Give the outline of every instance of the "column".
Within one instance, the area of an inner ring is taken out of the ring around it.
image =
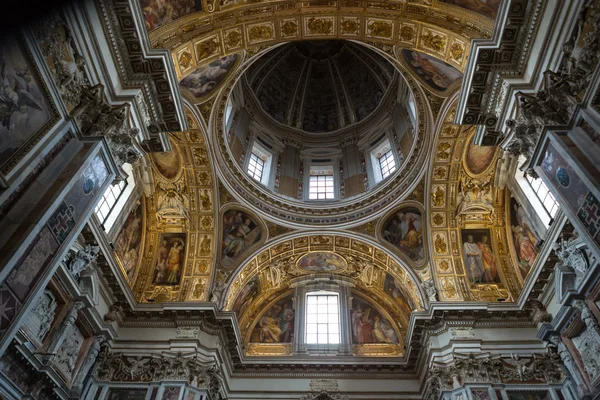
[[[569,352],[566,346],[562,341],[559,334],[555,334],[548,339],[557,349],[560,357],[567,370],[568,370],[574,382],[577,389],[577,393],[580,398],[582,398],[586,395],[587,391],[587,386],[584,379]]]

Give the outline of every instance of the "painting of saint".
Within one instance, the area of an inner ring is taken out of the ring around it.
[[[258,276],[255,276],[245,285],[237,296],[232,306],[231,310],[235,312],[238,316],[238,318],[243,314],[247,307],[260,293],[260,287],[259,283]]]
[[[135,269],[138,263],[143,226],[143,207],[140,201],[130,213],[117,236],[115,242],[115,249],[116,253],[119,258],[130,283],[133,284],[133,280],[135,273]]]
[[[501,1],[502,0],[440,0],[440,2],[458,6],[483,15],[491,19],[495,20]]]
[[[180,154],[178,149],[176,145],[171,140],[172,146],[172,150],[167,152],[154,152],[150,153],[150,157],[152,162],[156,169],[162,176],[168,180],[173,180],[178,176],[182,166],[182,162]]]
[[[286,297],[269,308],[259,319],[252,333],[250,341],[264,343],[290,343],[293,341],[295,314],[291,297]]]
[[[399,343],[398,334],[391,323],[384,317],[373,307],[365,301],[357,297],[353,297],[351,314],[352,336],[354,344],[378,343]]]
[[[153,284],[158,285],[177,285],[180,283],[183,270],[185,254],[185,247],[187,238],[185,233],[161,233],[160,238],[160,245],[158,251],[153,280]]]
[[[473,143],[474,134],[472,135],[468,144],[465,156],[465,161],[467,169],[473,174],[481,174],[489,167],[493,160],[494,160],[497,148],[496,146],[479,146]],[[474,127],[469,129],[474,131]]]
[[[514,248],[517,255],[519,269],[524,279],[533,265],[538,254],[536,246],[540,238],[536,232],[532,229],[532,225],[524,209],[515,199],[511,197],[510,204],[510,222]]]
[[[180,86],[186,90],[197,99],[208,95],[225,79],[236,63],[239,57],[238,54],[232,54],[217,60],[213,61],[207,65],[201,67],[196,70],[186,77],[180,82]]]
[[[237,260],[242,253],[260,240],[261,236],[261,229],[251,216],[242,211],[236,210],[227,210],[223,216],[223,232],[222,253],[221,262],[223,266],[230,266]]]
[[[424,261],[424,250],[422,234],[422,217],[421,213],[417,208],[411,207],[401,209],[388,218],[383,227],[382,235],[384,239],[392,244],[399,249],[411,260],[418,262]]]
[[[465,268],[472,283],[487,284],[500,283],[495,256],[492,249],[490,241],[490,233],[489,229],[469,229],[462,231],[463,253]]]
[[[201,0],[142,0],[140,1],[146,24],[147,31],[153,30],[178,18],[193,12],[202,10],[202,5]]]
[[[463,76],[458,70],[442,61],[426,54],[406,49],[402,49],[402,53],[406,63],[413,72],[431,88],[438,92],[445,92],[455,82]]]
[[[297,264],[299,268],[307,271],[322,272],[341,270],[346,269],[346,261],[340,256],[334,253],[328,252],[314,252],[305,255],[299,259]]]
[[[411,308],[404,295],[403,292],[401,283],[395,278],[391,275],[386,273],[384,284],[384,291],[394,299],[395,301],[406,314],[408,318],[411,313]]]
[[[32,70],[17,40],[5,40],[0,43],[0,158],[5,164],[21,148],[31,139],[44,128],[51,118],[51,113],[47,102],[38,83],[38,78],[36,72]]]

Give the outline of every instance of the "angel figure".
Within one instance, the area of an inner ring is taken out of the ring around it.
[[[0,54],[0,124],[8,130],[12,128],[10,121],[13,114],[17,112],[27,115],[30,108],[43,111],[42,107],[39,105],[34,97],[28,90],[29,87],[28,76],[30,80],[30,75],[26,72],[19,70],[14,73],[7,73],[6,68],[6,63],[4,59],[4,54]]]

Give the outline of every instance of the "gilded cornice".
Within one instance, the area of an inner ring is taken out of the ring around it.
[[[167,48],[172,51],[179,79],[183,77],[196,68],[214,59],[252,47],[258,44],[270,44],[293,40],[342,39],[398,44],[403,47],[424,52],[443,60],[463,71],[466,65],[466,55],[469,50],[471,40],[477,38],[490,38],[494,23],[487,18],[459,7],[455,7],[436,1],[431,6],[393,1],[350,1],[341,0],[325,2],[278,1],[236,5],[213,13],[199,12],[187,15],[149,33],[153,47]],[[185,60],[185,68],[179,65],[179,59]]]

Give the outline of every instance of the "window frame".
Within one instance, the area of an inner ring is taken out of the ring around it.
[[[255,180],[262,183],[262,179],[265,172],[265,161],[258,155],[252,150],[249,160],[246,172]],[[257,173],[260,167],[260,174]]]
[[[120,214],[126,206],[127,202],[134,192],[135,191],[136,185],[132,164],[124,163],[122,169],[128,174],[127,179],[119,182],[115,185],[109,185],[96,204],[94,208],[94,213],[96,216],[105,232],[110,232],[115,225]],[[108,202],[107,195],[110,193],[114,198],[114,202],[108,206],[108,210],[105,215],[101,208],[102,206]],[[114,195],[115,188],[119,188],[119,192],[117,196]]]
[[[327,291],[310,291],[305,294],[304,327],[304,343],[309,346],[323,346],[340,345],[342,342],[342,332],[341,334],[342,325],[340,309],[340,294],[335,292]],[[327,316],[327,322],[321,322],[319,317],[323,314]],[[325,313],[319,312],[319,306],[326,306],[327,310]],[[309,315],[316,315],[315,322],[309,322]],[[336,312],[330,312],[330,306],[335,304]],[[335,315],[335,322],[329,321],[329,315]],[[310,331],[309,325],[315,327],[316,334]],[[327,340],[324,342],[320,341],[321,335],[324,335]],[[326,333],[322,333],[320,330],[322,326],[326,327]],[[309,340],[309,335],[314,335],[315,341]],[[319,298],[324,298],[327,300],[323,303],[319,302]],[[331,329],[334,325],[337,332],[332,332]],[[311,297],[316,299],[314,303],[309,300]],[[331,341],[332,336],[337,336],[336,340]],[[330,302],[329,299],[335,299],[334,303]],[[315,309],[315,313],[310,311]]]
[[[312,201],[330,201],[336,199],[335,180],[334,173],[330,174],[318,174],[314,175],[309,173],[308,199]],[[326,189],[323,192],[318,190],[322,188]],[[316,197],[311,197],[313,193],[316,195]],[[321,195],[325,196],[322,198],[318,197]],[[314,193],[312,189],[315,189]]]
[[[389,150],[380,156],[379,155],[378,161],[380,169],[382,180],[384,180],[391,175],[397,170],[397,164],[391,147]]]

